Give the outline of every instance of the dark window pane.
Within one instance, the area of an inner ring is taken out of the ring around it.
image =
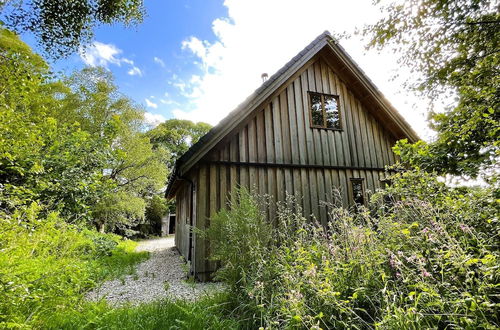
[[[340,120],[338,104],[337,99],[334,97],[325,95],[324,100],[325,104],[326,116],[327,127],[329,128],[340,129]]]
[[[360,180],[353,180],[351,181],[352,185],[353,195],[353,200],[355,204],[364,205],[364,198],[363,194],[362,181]]]
[[[321,96],[318,94],[311,94],[311,108],[312,122],[313,126],[324,126],[323,120],[323,116],[321,104]]]

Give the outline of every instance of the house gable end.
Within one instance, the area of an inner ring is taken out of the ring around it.
[[[368,161],[380,167],[388,163],[393,155],[385,154],[386,147],[397,139],[406,137],[415,142],[418,138],[411,128],[397,112],[383,97],[373,84],[345,52],[333,39],[329,33],[324,33],[314,41],[275,74],[180,158],[176,165],[175,172],[171,177],[167,189],[167,195],[171,194],[176,178],[185,174],[202,159],[208,159],[215,149],[219,149],[222,144],[226,143],[249,122],[256,119],[256,113],[265,112],[265,107],[269,106],[269,112],[276,113],[276,109],[286,102],[292,104],[288,97],[293,94],[293,107],[286,111],[294,111],[295,107],[307,115],[289,121],[290,126],[285,125],[282,132],[290,134],[292,150],[285,146],[282,156],[279,152],[275,157],[281,157],[285,160],[293,161],[288,155],[297,155],[302,164],[305,160],[312,165],[337,164],[332,166],[350,166],[354,164],[360,166],[367,163],[368,147],[370,142],[369,137],[378,135],[382,140],[375,157]],[[354,130],[344,130],[340,133],[346,137],[333,139],[326,138],[339,134],[318,130],[293,133],[296,125],[308,125],[310,118],[305,110],[309,107],[307,91],[314,91],[321,93],[329,93],[341,96],[340,105],[350,116],[341,116],[342,126],[346,128],[352,126]],[[366,132],[362,133],[360,129],[352,125],[353,121],[366,121]],[[332,145],[327,147],[328,153],[321,153],[322,147],[318,146],[318,141],[324,141]],[[364,147],[363,154],[357,153],[354,142],[364,138],[360,144]],[[273,141],[280,150],[281,139]],[[307,152],[301,152],[298,148],[304,144]],[[273,115],[272,120],[276,121],[277,115]],[[305,144],[300,143],[299,139],[305,140]],[[280,113],[280,118],[287,113]],[[332,146],[337,147],[332,152]],[[374,149],[376,143],[372,142]]]

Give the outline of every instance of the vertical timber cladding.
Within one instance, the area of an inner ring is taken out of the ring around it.
[[[176,195],[176,213],[175,244],[179,250],[182,256],[187,260],[189,255],[189,237],[190,227],[189,228],[190,219],[191,188],[189,184],[188,184],[181,186],[178,191]]]
[[[207,154],[198,167],[197,202],[197,225],[202,229],[209,226],[210,217],[230,200],[235,189],[239,185],[259,194],[269,194],[276,201],[283,201],[287,193],[296,197],[302,206],[305,215],[312,215],[325,224],[327,220],[327,210],[320,205],[322,201],[333,202],[339,198],[345,207],[352,203],[350,178],[363,178],[365,192],[372,192],[379,188],[384,174],[380,169],[396,161],[391,149],[396,140],[355,96],[352,91],[320,56],[300,70],[288,84],[282,87],[245,122]],[[309,92],[339,95],[341,130],[310,128]],[[197,260],[196,271],[214,271],[215,265],[199,256],[208,254],[209,248],[208,243],[197,240],[196,250]],[[268,216],[273,219],[276,210],[271,208]],[[333,189],[341,190],[341,195],[334,194]],[[256,163],[261,165],[256,166],[240,163]],[[285,163],[290,166],[278,166]]]

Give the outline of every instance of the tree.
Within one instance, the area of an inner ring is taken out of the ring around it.
[[[65,57],[78,50],[83,45],[87,44],[92,40],[94,28],[100,25],[122,23],[127,26],[141,23],[144,15],[143,0],[61,0],[57,1],[49,0],[29,0],[25,1],[7,0],[0,4],[1,13],[0,18],[4,20],[7,27],[19,33],[24,32],[31,32],[42,47],[44,52],[48,55],[55,58]]]
[[[166,181],[168,154],[162,147],[154,150],[149,138],[143,131],[144,127],[143,110],[128,98],[119,93],[111,74],[102,68],[86,68],[81,71],[76,72],[65,80],[71,91],[62,99],[63,106],[59,108],[57,116],[61,122],[70,123],[76,122],[86,131],[106,145],[103,149],[109,151],[105,163],[102,167],[103,177],[113,183],[109,190],[93,207],[93,222],[102,231],[106,230],[111,231],[118,230],[127,235],[133,232],[129,229],[144,220],[144,214],[147,200],[161,191]]]
[[[146,222],[146,227],[149,233],[161,233],[162,218],[170,212],[174,211],[174,202],[171,200],[166,200],[162,193],[162,195],[155,195],[148,200],[148,204],[146,208],[145,216]]]
[[[78,122],[82,128],[94,135],[114,139],[124,130],[141,131],[144,127],[143,109],[129,98],[119,92],[111,72],[108,71],[102,67],[87,67],[79,71],[75,72],[64,80],[64,84],[70,88],[69,92],[64,93],[64,100],[56,115],[59,120],[64,123],[71,123]],[[119,118],[119,123],[115,121]]]
[[[49,75],[47,64],[14,34],[5,30],[0,30],[0,72],[3,78],[0,82],[0,213],[8,214],[37,202],[48,213],[56,210],[67,221],[96,226],[100,229],[130,234],[130,229],[143,220],[147,201],[163,189],[167,174],[168,153],[161,147],[154,150],[149,138],[144,132],[143,110],[128,98],[118,92],[111,75],[101,68],[90,68],[77,72],[65,80],[56,80]]]
[[[48,211],[58,210],[68,221],[89,220],[89,206],[95,203],[106,189],[109,182],[103,179],[101,170],[106,156],[106,150],[99,140],[94,138],[88,133],[81,130],[78,124],[61,125],[52,114],[54,106],[60,103],[49,77],[47,64],[13,33],[0,28],[0,72],[2,77],[0,86],[0,210],[8,213],[38,201]]]
[[[188,120],[171,119],[162,123],[152,130],[148,131],[147,135],[150,137],[151,141],[156,148],[162,147],[167,149],[171,154],[171,158],[168,164],[170,168],[172,168],[176,160],[204,135],[211,129],[211,125],[202,122],[194,123]]]
[[[482,170],[497,166],[500,155],[500,25],[500,15],[497,2],[485,0],[412,0],[393,3],[383,8],[386,15],[382,20],[366,28],[365,33],[371,37],[369,47],[390,47],[401,55],[400,62],[411,68],[412,72],[420,74],[422,78],[412,84],[416,89],[428,95],[432,99],[448,93],[456,96],[454,104],[441,113],[430,111],[430,126],[438,132],[436,140],[428,144],[423,142],[413,145],[402,142],[398,146],[403,159],[411,164],[441,173],[462,174],[475,176]]]

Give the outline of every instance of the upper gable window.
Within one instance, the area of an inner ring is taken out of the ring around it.
[[[334,129],[341,130],[339,103],[339,98],[337,95],[321,94],[322,93],[309,92],[310,105],[311,119],[311,127],[322,128]]]

